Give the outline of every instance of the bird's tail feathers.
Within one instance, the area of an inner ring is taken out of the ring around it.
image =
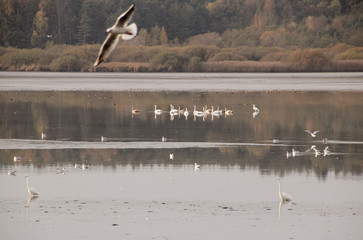
[[[137,25],[134,23],[133,23],[128,26],[127,27],[127,32],[131,33],[131,35],[129,34],[122,34],[122,39],[125,40],[130,40],[134,38],[137,34]]]

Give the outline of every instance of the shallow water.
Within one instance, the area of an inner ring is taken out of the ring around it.
[[[362,175],[363,165],[363,111],[363,96],[361,92],[317,91],[249,92],[177,91],[140,92],[96,91],[22,91],[14,89],[10,91],[0,91],[0,190],[0,233],[8,239],[17,239],[26,237],[42,239],[62,239],[66,238],[89,239],[107,238],[144,239],[239,239],[243,238],[264,239],[305,239],[309,238],[330,239],[360,239],[363,233],[361,227],[363,208]],[[194,104],[199,111],[204,105],[232,109],[233,115],[194,117],[192,113],[186,119],[184,115],[169,115],[170,104],[193,111]],[[280,177],[283,190],[293,196],[293,202],[280,205],[276,177]],[[24,175],[30,175],[30,184],[40,192],[39,198],[29,200]],[[315,157],[312,145],[322,152],[328,146],[330,154]],[[306,133],[305,129],[320,130],[315,139]],[[166,112],[160,115],[153,114],[154,104]],[[74,169],[74,163],[90,165],[88,169]],[[140,114],[131,114],[131,105],[141,110]],[[256,104],[260,111],[255,117],[251,104]],[[201,164],[201,170],[194,170],[194,162]],[[65,167],[65,174],[57,174],[57,169]],[[42,131],[47,134],[47,140],[40,139]],[[16,176],[8,176],[8,171],[16,170]],[[292,149],[296,150],[296,156],[287,155]],[[101,142],[101,136],[107,136],[107,142]],[[20,161],[14,162],[14,156],[22,157]],[[167,138],[166,142],[160,141],[163,136]],[[174,160],[168,157],[173,152]]]

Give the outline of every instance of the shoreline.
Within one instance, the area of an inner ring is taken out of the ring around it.
[[[313,73],[80,73],[58,72],[0,72],[0,91],[133,91],[137,92],[150,91],[192,91],[196,92],[201,91],[229,92],[254,91],[351,91],[358,92],[363,91],[363,72]]]

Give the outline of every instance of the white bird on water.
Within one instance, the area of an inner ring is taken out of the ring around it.
[[[260,111],[258,107],[257,109],[257,107],[254,103],[253,105],[253,110],[254,110],[253,114],[253,118],[254,118],[258,115]]]
[[[167,140],[167,138],[163,136],[162,137],[161,141],[164,142],[168,141]]]
[[[43,140],[47,138],[47,134],[43,133],[41,133],[41,139]]]
[[[110,54],[116,47],[121,37],[124,40],[130,40],[136,36],[137,32],[137,27],[135,23],[128,25],[131,20],[134,13],[135,7],[133,3],[122,15],[120,15],[113,27],[107,29],[108,36],[102,45],[97,59],[93,66],[97,66],[107,58]]]
[[[196,163],[195,164],[195,171],[199,171],[200,169],[200,165]]]
[[[25,176],[24,178],[27,178],[27,185],[28,193],[29,193],[31,198],[38,197],[39,195],[39,193],[33,188],[29,186],[29,176]]]
[[[278,177],[277,179],[279,187],[279,196],[281,200],[281,202],[285,202],[292,201],[292,197],[286,193],[285,192],[281,192],[280,180]]]
[[[154,111],[155,115],[159,115],[162,114],[162,110],[161,109],[157,109],[157,107],[158,106],[154,105]]]
[[[106,142],[107,141],[107,137],[103,136],[101,136],[101,142]]]
[[[306,130],[304,131],[308,133],[312,136],[310,137],[314,137],[315,139],[317,132],[318,134],[319,130],[312,132],[308,130]]]
[[[323,151],[323,156],[331,155],[330,154],[330,150],[328,148],[330,147],[327,146]]]
[[[8,176],[16,176],[16,170],[12,171],[8,171]]]
[[[64,167],[61,169],[57,168],[57,169],[56,173],[59,174],[63,174],[64,176],[65,172],[65,168]]]
[[[21,161],[22,158],[17,156],[14,156],[14,162],[18,162]]]
[[[170,160],[173,160],[174,158],[174,154],[172,152],[169,156]]]
[[[316,157],[321,154],[319,150],[317,148],[316,150],[316,145],[312,145],[311,148],[314,152],[315,153],[315,157]]]

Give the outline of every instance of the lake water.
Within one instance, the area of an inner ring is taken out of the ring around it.
[[[363,78],[361,74],[298,74],[290,75],[260,74],[105,74],[101,75],[60,73],[0,73],[0,90],[0,234],[7,239],[33,238],[42,239],[217,239],[361,239],[363,232],[361,225],[363,221],[363,93]],[[233,110],[233,114],[193,116],[193,108],[201,112],[204,105],[208,108]],[[280,203],[277,178],[281,178],[281,189],[293,196],[293,202]],[[40,192],[40,197],[31,199],[27,191],[25,175],[30,177],[29,184]],[[171,104],[177,109],[189,109],[189,116],[170,113]],[[155,105],[164,111],[161,115],[153,113]],[[74,168],[75,164],[87,164],[89,169]],[[314,138],[304,131],[319,131]],[[139,114],[132,114],[132,106],[140,110]],[[57,170],[65,167],[65,173],[57,174]],[[8,176],[8,171],[15,171],[17,176]],[[195,170],[194,163],[201,164],[200,170]],[[259,108],[260,112],[253,111],[253,103]],[[315,155],[312,145],[322,154]],[[119,78],[123,76],[129,80],[125,83]],[[107,141],[101,143],[101,136],[107,137]],[[42,132],[47,134],[46,139],[41,139]],[[14,163],[14,156],[21,158]],[[328,147],[329,152],[322,153]]]

